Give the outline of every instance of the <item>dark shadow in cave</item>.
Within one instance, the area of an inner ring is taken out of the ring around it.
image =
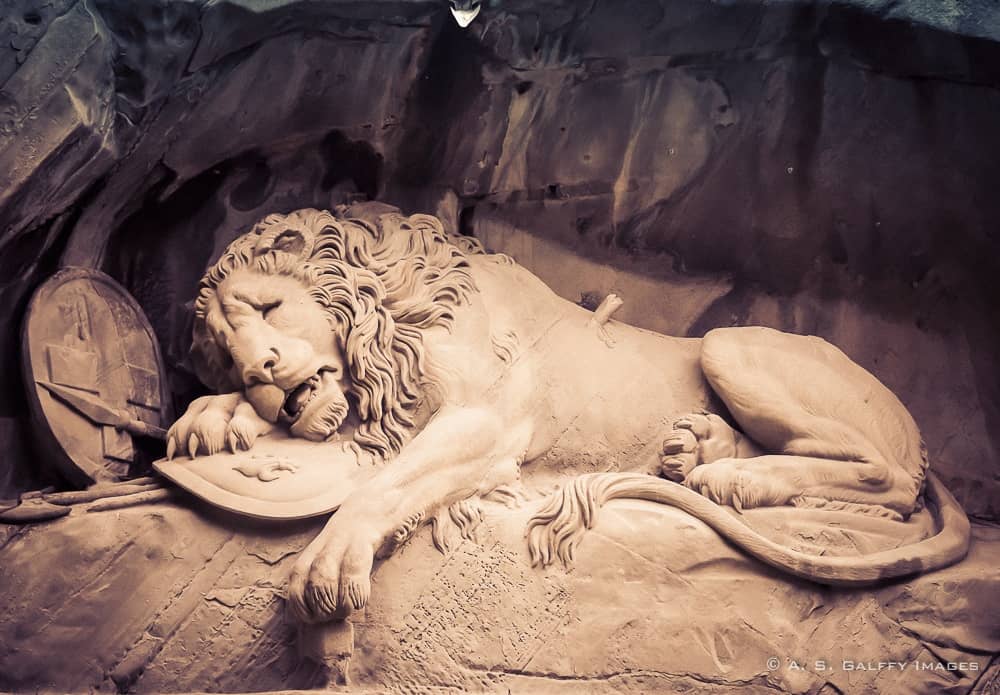
[[[407,100],[407,106],[401,127],[405,136],[396,154],[396,161],[392,163],[396,179],[393,183],[406,187],[421,187],[437,179],[446,165],[449,145],[453,141],[449,132],[456,122],[475,102],[482,89],[482,69],[488,58],[486,49],[471,33],[458,27],[447,13],[440,13],[436,20],[436,34],[424,69]]]
[[[372,145],[365,141],[350,141],[341,131],[333,130],[320,143],[320,151],[324,160],[325,170],[320,186],[325,190],[329,190],[341,182],[351,181],[359,193],[371,200],[377,199],[383,176],[384,163],[382,155],[376,152]]]

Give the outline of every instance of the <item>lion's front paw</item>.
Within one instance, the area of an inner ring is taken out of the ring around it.
[[[354,611],[364,608],[367,604],[371,589],[370,583],[374,554],[374,545],[363,533],[348,537],[343,533],[335,533],[329,540],[319,545],[323,538],[318,539],[305,550],[294,565],[289,580],[288,600],[291,610],[298,619],[308,623],[320,622],[345,617]]]
[[[177,453],[186,454],[193,458],[200,454],[213,455],[227,448],[232,452],[249,449],[257,438],[271,430],[274,426],[260,417],[242,394],[238,393],[202,397],[192,402],[185,413],[170,428],[167,435],[167,458],[172,459]]]
[[[683,484],[720,505],[729,505],[740,511],[747,508],[785,505],[798,493],[793,488],[775,477],[767,475],[766,471],[754,468],[743,461],[729,459],[702,465],[692,470]]]
[[[697,466],[714,462],[720,459],[735,456],[737,451],[737,433],[719,415],[703,413],[695,413],[684,416],[675,422],[671,433],[664,442],[660,458],[661,464],[661,473],[664,477],[677,482],[683,481]]]

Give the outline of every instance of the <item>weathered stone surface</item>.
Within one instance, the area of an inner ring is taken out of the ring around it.
[[[3,172],[0,182],[0,204],[4,210],[4,235],[7,239],[42,222],[48,215],[57,214],[70,205],[114,158],[111,130],[114,114],[114,86],[109,74],[111,46],[102,35],[100,20],[79,3],[63,15],[54,20],[16,72],[4,83],[0,96],[4,117],[0,139],[0,166]],[[80,171],[88,165],[96,170]]]
[[[54,2],[45,4],[12,2],[5,4],[1,36],[10,37],[7,45],[16,52],[0,57],[0,247],[3,251],[0,270],[0,323],[8,328],[0,353],[3,370],[0,387],[7,402],[2,414],[15,415],[22,400],[16,376],[16,336],[29,289],[54,268],[53,251],[57,255],[68,231],[67,216],[62,214],[75,203],[112,164],[117,154],[114,132],[115,92],[111,69],[113,46],[104,34],[101,19],[81,3]]]
[[[490,504],[475,541],[464,541],[445,557],[433,547],[427,528],[375,571],[371,606],[355,620],[355,649],[349,672],[354,690],[388,692],[438,691],[459,688],[495,692],[646,692],[664,690],[818,693],[832,685],[844,692],[967,693],[984,674],[1000,642],[993,601],[997,591],[1000,538],[995,527],[976,526],[970,558],[958,566],[874,591],[833,591],[779,576],[726,545],[702,523],[674,510],[639,501],[610,504],[581,547],[574,568],[532,569],[522,533],[536,502],[514,511]],[[91,688],[139,692],[254,691],[318,686],[316,665],[297,659],[294,629],[284,616],[282,595],[292,559],[318,529],[317,523],[248,528],[244,521],[163,504],[103,513],[81,513],[22,532],[0,548],[0,574],[8,603],[0,630],[0,689],[85,691]],[[856,531],[857,517],[818,512],[804,521],[801,510],[752,510],[748,521],[777,538],[791,512],[800,546],[850,554],[919,538],[919,527],[899,536],[896,522],[870,520],[865,531]],[[877,667],[880,661],[906,665]]]

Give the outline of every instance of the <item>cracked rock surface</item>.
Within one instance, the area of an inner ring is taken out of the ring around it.
[[[539,505],[537,499],[514,511],[488,503],[483,524],[444,556],[433,547],[428,526],[375,570],[369,608],[354,617],[355,639],[348,692],[631,692],[944,693],[995,692],[1000,635],[994,601],[1000,586],[1000,529],[976,525],[969,558],[953,568],[874,589],[836,590],[786,578],[725,544],[706,525],[674,509],[629,500],[609,504],[581,545],[573,567],[531,568],[523,535],[526,521]],[[320,521],[250,526],[235,517],[164,503],[106,513],[79,513],[8,536],[0,550],[0,575],[7,603],[0,629],[0,689],[19,691],[239,692],[308,688],[323,685],[317,665],[298,659],[295,628],[285,617],[283,593],[294,556],[319,529]],[[899,523],[829,512],[765,508],[745,512],[748,522],[771,538],[807,551],[849,555],[914,541],[927,531],[918,521],[900,532]]]

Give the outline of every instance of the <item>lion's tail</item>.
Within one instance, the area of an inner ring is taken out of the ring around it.
[[[532,563],[546,566],[557,558],[567,565],[572,562],[575,549],[587,529],[594,525],[598,511],[608,501],[618,498],[642,499],[674,506],[705,522],[727,540],[764,562],[789,573],[818,583],[841,586],[858,586],[945,567],[964,558],[968,550],[970,535],[969,521],[959,505],[940,481],[930,472],[927,476],[927,499],[941,531],[930,538],[902,547],[860,556],[832,557],[805,554],[780,545],[764,537],[731,513],[703,496],[681,485],[649,475],[634,473],[598,473],[579,476],[553,495],[547,504],[529,522],[527,532]]]

